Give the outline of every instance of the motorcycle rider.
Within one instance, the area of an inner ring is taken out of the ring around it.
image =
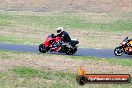
[[[71,39],[69,35],[66,31],[65,32],[63,27],[59,27],[59,29],[58,27],[56,33],[57,31],[57,35],[55,36],[58,36],[62,39],[60,40],[62,41],[58,42],[57,47],[63,45],[67,45],[65,46],[70,47],[69,43],[71,42]],[[58,51],[62,48],[60,48],[56,51]]]
[[[62,27],[58,27],[60,28],[57,28],[57,36],[59,36],[64,43],[68,43],[71,42],[71,39],[68,33],[65,31],[64,30]]]
[[[132,47],[132,44],[128,44],[132,41],[132,38],[130,38],[127,42],[128,46]]]

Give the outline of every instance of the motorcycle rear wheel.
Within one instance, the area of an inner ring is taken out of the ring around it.
[[[72,49],[73,48],[68,48],[67,52],[65,53],[68,55],[72,55],[76,53],[77,49],[78,48]]]

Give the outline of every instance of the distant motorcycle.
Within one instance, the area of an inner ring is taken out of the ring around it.
[[[76,53],[78,46],[77,48],[77,44],[80,42],[76,39],[71,39],[71,43],[70,41],[69,46],[66,45],[61,42],[61,38],[59,37],[55,37],[54,34],[50,34],[52,35],[48,35],[48,38],[47,36],[46,41],[39,45],[39,51],[43,53],[50,52],[55,52],[66,53],[68,55],[72,55]]]
[[[121,45],[115,48],[114,53],[116,56],[120,56],[124,54],[124,53],[130,55],[132,55],[132,40],[127,37],[120,43]]]

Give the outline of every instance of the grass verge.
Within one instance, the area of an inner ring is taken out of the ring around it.
[[[132,26],[131,13],[110,14],[108,13],[75,13],[47,13],[19,12],[11,12],[1,11],[0,14],[0,40],[2,42],[20,43],[33,44],[37,44],[43,41],[44,41],[45,33],[46,35],[49,34],[54,33],[56,28],[57,28],[60,26],[64,27],[66,31],[68,31],[71,36],[71,37],[79,39],[80,43],[79,45],[82,47],[101,48],[112,48],[116,46],[116,44],[120,42],[123,38],[127,36],[131,37],[131,30]],[[105,39],[105,44],[104,42]]]
[[[76,82],[76,74],[71,73],[57,72],[47,71],[49,72],[43,71],[42,71],[26,67],[16,67],[12,68],[9,72],[2,76],[1,75],[0,87],[5,88],[18,88],[22,87],[27,88],[31,87],[34,88],[38,87],[41,88],[63,88],[61,87],[66,88],[89,88],[87,87],[94,88],[103,88],[101,87],[105,88],[107,87],[108,88],[123,88],[127,86],[127,88],[132,88],[131,83],[129,84],[87,84],[83,86],[78,85]]]
[[[115,65],[128,66],[132,66],[132,62],[131,57],[129,58],[124,59],[110,58],[99,58],[95,57],[83,56],[76,56],[78,57],[75,56],[70,57],[76,60],[80,60],[89,61],[93,60],[91,61],[102,61],[110,63]]]
[[[76,29],[81,29],[79,30],[87,29],[85,30],[94,29],[100,29],[102,31],[110,31],[108,32],[117,31],[131,31],[132,26],[131,23],[132,23],[131,19],[126,19],[130,17],[129,13],[123,14],[119,14],[119,16],[122,16],[118,19],[117,20],[116,15],[106,14],[89,14],[79,14],[61,13],[57,13],[39,14],[38,12],[38,15],[31,13],[24,14],[19,12],[17,13],[16,11],[15,13],[11,12],[2,12],[1,10],[0,17],[0,26],[18,26],[22,25],[36,27],[39,29],[42,28],[44,29],[49,28],[49,29],[56,28],[59,26],[63,26],[64,28]],[[102,19],[99,19],[98,17],[102,17]],[[126,16],[126,18],[120,18],[123,17]],[[91,15],[93,16],[93,19],[92,17],[91,19]],[[115,17],[116,19],[116,20],[114,19]],[[34,29],[29,29],[32,30]]]
[[[36,38],[37,39],[33,38],[20,37],[12,36],[1,36],[0,34],[0,42],[8,43],[15,44],[20,44],[18,43],[23,44],[39,44],[43,41],[40,39],[39,40]]]
[[[89,88],[87,87],[94,88],[119,88],[123,88],[127,86],[129,88],[131,88],[132,87],[131,83],[129,84],[89,84],[82,86],[78,85],[76,82],[76,70],[80,65],[84,66],[88,72],[92,71],[96,73],[105,73],[109,74],[114,73],[127,73],[132,74],[131,64],[131,60],[129,59],[109,59],[101,58],[89,57],[73,56],[57,55],[39,54],[26,53],[10,51],[0,51],[0,71],[1,69],[0,76],[0,87],[3,88],[18,88],[22,87],[27,88],[37,88],[35,87],[44,88],[42,87],[49,88]]]

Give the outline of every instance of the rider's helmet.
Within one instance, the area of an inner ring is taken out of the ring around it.
[[[64,28],[63,27],[59,27],[58,29],[57,27],[57,34],[59,34],[63,32]]]

